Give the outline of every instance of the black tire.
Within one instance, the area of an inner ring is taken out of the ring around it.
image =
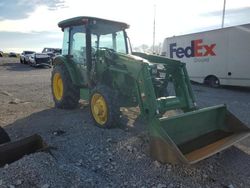
[[[20,59],[20,63],[23,64],[23,62],[21,58]]]
[[[37,65],[35,60],[34,63],[31,65],[36,68],[37,68]]]
[[[91,91],[90,102],[90,106],[89,104],[90,110],[90,112],[93,120],[98,127],[105,128],[109,128],[114,127],[116,123],[118,123],[120,115],[120,107],[118,99],[118,96],[116,92],[110,88],[104,85],[98,85]],[[103,121],[105,123],[101,124],[98,122],[97,121],[94,114],[93,113],[94,106],[92,101],[94,100],[94,96],[96,96],[97,95],[101,95],[103,98],[106,104],[107,108],[107,119]]]
[[[5,130],[1,127],[0,128],[0,144],[7,143],[5,142],[10,142],[10,139],[8,135]]]
[[[218,88],[220,86],[220,82],[218,78],[215,76],[210,76],[208,77],[204,80],[204,83],[209,86],[214,88]]]
[[[24,57],[23,63],[26,64],[27,64],[27,62]]]
[[[77,107],[79,102],[80,96],[80,92],[79,88],[74,85],[73,84],[70,76],[67,69],[66,69],[65,65],[61,64],[57,64],[59,65],[54,66],[52,71],[51,84],[53,98],[55,105],[55,107],[65,109],[72,109]],[[59,74],[61,77],[63,88],[62,96],[60,100],[55,96],[54,89],[53,81],[56,74]]]

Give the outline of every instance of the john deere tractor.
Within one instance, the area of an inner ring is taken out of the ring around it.
[[[182,163],[191,164],[197,162],[222,150],[230,146],[234,143],[248,136],[250,132],[248,127],[246,126],[228,111],[225,105],[221,105],[200,109],[197,108],[194,95],[191,86],[188,74],[184,63],[174,60],[154,55],[132,52],[126,30],[130,27],[125,23],[90,17],[76,17],[62,21],[58,25],[64,33],[62,54],[54,59],[53,64],[52,79],[51,77],[53,98],[56,107],[67,109],[76,108],[80,99],[89,101],[90,111],[93,119],[96,125],[102,128],[109,128],[116,125],[119,121],[120,113],[120,107],[132,107],[139,106],[141,115],[145,120],[150,136],[150,151],[153,158],[161,162]],[[175,95],[170,97],[167,90],[169,83],[173,84]]]

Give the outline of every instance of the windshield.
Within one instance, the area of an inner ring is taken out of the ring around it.
[[[91,44],[92,54],[93,54],[99,49],[103,48],[107,48],[115,51],[116,52],[127,54],[128,52],[126,34],[124,30],[118,30],[117,28],[109,27],[108,29],[107,25],[105,28],[98,28],[97,30],[97,27],[91,29]],[[76,62],[84,62],[86,58],[86,30],[85,26],[81,25],[77,26],[72,27],[69,31],[69,28],[65,28],[64,31],[64,38],[62,52],[63,55],[68,54],[73,55],[73,57],[77,59]]]
[[[32,54],[36,52],[32,51],[26,51],[23,53],[28,54]]]
[[[120,31],[116,32],[108,34],[100,35],[99,40],[99,48],[108,48],[113,50],[117,52],[123,53],[127,53],[126,42],[124,34],[124,31]]]

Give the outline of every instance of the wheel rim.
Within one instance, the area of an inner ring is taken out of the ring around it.
[[[107,119],[108,113],[108,108],[105,100],[103,96],[98,93],[96,93],[92,96],[91,101],[91,108],[92,114],[95,120],[98,124],[103,125],[106,123],[108,118]]]
[[[218,87],[219,85],[219,80],[215,77],[211,77],[209,80],[209,85],[212,87]]]
[[[58,101],[62,99],[63,93],[63,84],[61,76],[59,73],[56,73],[53,78],[53,87],[54,95],[56,99],[57,101],[58,99]]]

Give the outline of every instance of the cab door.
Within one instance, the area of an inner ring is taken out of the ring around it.
[[[69,54],[71,58],[71,60],[74,65],[75,69],[78,74],[78,76],[80,79],[80,85],[86,85],[87,83],[87,73],[86,54],[86,30],[84,25],[78,25],[80,26],[75,26],[70,28],[69,35]]]
[[[91,49],[90,56],[87,56],[87,41],[86,26],[84,25],[81,25],[77,26],[71,27],[69,34],[69,55],[71,56],[72,62],[75,66],[80,78],[80,82],[83,86],[88,84],[87,64],[87,58],[90,58],[89,62],[91,63],[92,61],[92,57],[95,51],[96,47],[97,36],[89,33],[91,42],[90,43],[91,47],[89,48]]]

